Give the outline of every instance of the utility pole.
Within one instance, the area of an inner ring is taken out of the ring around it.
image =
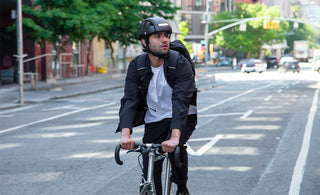
[[[206,0],[206,19],[205,34],[205,66],[207,66],[208,62],[208,39],[209,23],[209,11],[210,5],[208,4],[212,1],[210,0]]]
[[[16,19],[17,43],[17,55],[13,55],[17,58],[19,70],[19,89],[20,87],[19,94],[19,101],[20,105],[22,105],[24,104],[23,85],[23,76],[24,72],[23,67],[23,58],[27,55],[23,55],[23,40],[22,21],[22,5],[21,0],[17,0],[17,15]]]

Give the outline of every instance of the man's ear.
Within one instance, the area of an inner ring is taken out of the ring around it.
[[[146,42],[144,38],[142,38],[141,41],[144,47],[146,47]]]

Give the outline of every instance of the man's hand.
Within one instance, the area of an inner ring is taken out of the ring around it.
[[[162,151],[165,152],[174,152],[175,148],[179,143],[180,138],[181,134],[181,131],[178,129],[173,129],[172,132],[171,137],[170,139],[163,142],[162,143]]]
[[[121,132],[121,136],[120,140],[121,148],[127,150],[129,150],[134,149],[135,142],[134,140],[130,138],[130,129],[128,128],[123,128]]]

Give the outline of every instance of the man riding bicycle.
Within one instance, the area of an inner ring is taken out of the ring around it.
[[[179,168],[172,162],[172,181],[178,185],[177,194],[185,195],[189,194],[187,187],[188,171],[188,158],[185,144],[192,134],[197,122],[197,113],[195,103],[191,104],[192,100],[196,91],[194,76],[191,63],[180,53],[175,65],[174,78],[173,83],[169,78],[172,73],[169,66],[170,58],[173,54],[170,50],[170,38],[172,31],[170,24],[164,19],[159,17],[145,19],[141,24],[138,30],[137,37],[142,43],[144,50],[147,54],[143,66],[137,64],[141,55],[132,60],[129,64],[125,82],[124,96],[121,100],[121,107],[119,112],[120,120],[117,132],[121,132],[120,144],[123,149],[129,150],[134,148],[135,141],[130,138],[132,131],[132,127],[143,124],[145,124],[145,130],[143,138],[143,143],[161,143],[163,151],[169,153],[170,162],[174,161],[172,153],[177,145],[181,146],[180,158],[183,165]],[[162,168],[162,161],[156,161],[154,169],[154,181],[156,188],[156,194],[162,194],[161,174]],[[144,176],[146,176],[148,156],[144,154],[143,161]],[[172,82],[172,85],[168,84]]]

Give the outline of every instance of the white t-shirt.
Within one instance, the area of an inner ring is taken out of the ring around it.
[[[151,66],[151,69],[153,73],[153,76],[149,84],[148,91],[146,99],[147,101],[148,109],[145,116],[145,123],[149,123],[161,121],[163,119],[168,118],[172,118],[172,89],[168,83],[165,77],[163,69],[163,64],[159,67],[155,68]],[[196,114],[197,110],[196,106],[190,105],[189,109],[188,114]]]
[[[153,74],[153,76],[149,84],[148,91],[146,99],[147,101],[148,109],[145,116],[145,122],[148,123],[156,122],[166,118],[172,118],[172,99],[171,101],[172,93],[172,89],[166,81],[163,69],[163,65],[160,65],[162,66],[156,68],[152,67],[151,67]]]

